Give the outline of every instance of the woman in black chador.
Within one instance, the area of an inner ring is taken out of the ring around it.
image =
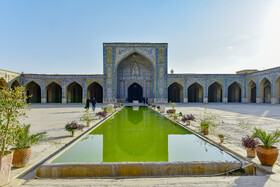
[[[88,109],[89,109],[89,107],[90,99],[88,97],[86,101],[86,106],[83,108]]]

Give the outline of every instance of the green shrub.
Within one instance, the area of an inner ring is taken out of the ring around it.
[[[254,127],[253,136],[252,134],[251,138],[257,138],[263,143],[265,148],[269,149],[270,148],[276,143],[280,141],[280,131],[278,129],[270,133],[268,133],[265,131],[263,129]]]

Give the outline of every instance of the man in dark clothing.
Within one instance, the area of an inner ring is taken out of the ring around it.
[[[83,108],[88,109],[89,109],[89,107],[90,99],[88,97],[86,101],[86,106]]]
[[[143,98],[143,100],[144,106],[146,104],[146,100],[144,96]]]
[[[97,102],[95,98],[94,98],[91,100],[92,106],[93,111],[95,111],[96,105]]]

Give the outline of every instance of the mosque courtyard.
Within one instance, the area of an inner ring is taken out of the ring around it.
[[[277,186],[280,182],[280,161],[279,157],[273,168],[267,167],[265,168],[276,173],[271,175],[253,176],[230,176],[208,177],[190,177],[130,178],[106,179],[95,179],[91,178],[75,179],[35,179],[36,167],[40,165],[43,160],[47,158],[66,144],[75,138],[70,137],[68,132],[64,130],[65,124],[74,120],[79,121],[81,114],[84,110],[84,104],[31,104],[31,110],[27,113],[28,118],[24,119],[23,122],[31,125],[31,132],[47,131],[50,142],[45,142],[33,148],[33,153],[30,162],[26,167],[18,169],[12,169],[10,185],[15,186],[19,185],[30,186],[111,186],[179,186],[234,186],[238,185],[243,186]],[[250,104],[230,103],[226,104],[220,103],[210,103],[206,104],[198,103],[187,103],[189,104],[178,103],[176,106],[176,112],[181,112],[184,114],[194,114],[197,119],[202,115],[205,108],[210,112],[219,115],[223,122],[215,131],[206,136],[215,141],[219,142],[218,138],[218,134],[225,134],[225,139],[224,146],[246,157],[246,153],[241,143],[241,138],[250,134],[237,125],[240,120],[251,123],[254,126],[260,127],[266,130],[270,131],[280,128],[280,105],[262,104]],[[200,132],[199,123],[192,123],[190,128]],[[98,104],[96,111],[100,111],[103,104]],[[162,104],[168,109],[171,107],[166,104]],[[259,163],[257,157],[252,161]],[[94,123],[98,123],[101,119],[96,119]],[[275,144],[279,147],[280,143]],[[83,133],[79,131],[78,135]]]

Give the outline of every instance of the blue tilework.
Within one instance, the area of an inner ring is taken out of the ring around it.
[[[187,83],[187,79],[185,79],[184,92],[184,98],[187,98],[188,96]]]
[[[228,92],[227,83],[227,79],[225,79],[225,98],[227,98],[227,90]]]
[[[156,87],[155,98],[158,98],[158,65],[159,57],[158,52],[158,48],[156,48]]]
[[[104,76],[103,89],[103,93],[105,99],[106,97],[106,47],[103,47],[103,70]]]
[[[166,47],[165,50],[165,98],[167,98],[167,91],[168,93],[167,82],[168,82],[167,79],[167,73],[168,67],[167,58],[168,52]]]
[[[113,47],[113,58],[112,67],[113,71],[112,69],[113,74],[112,72],[113,76],[113,80],[112,85],[113,89],[112,87],[112,94],[114,99],[115,97],[115,47]]]
[[[207,80],[205,80],[205,85],[204,90],[205,88],[205,94],[204,98],[207,98],[208,96],[208,91]]]

